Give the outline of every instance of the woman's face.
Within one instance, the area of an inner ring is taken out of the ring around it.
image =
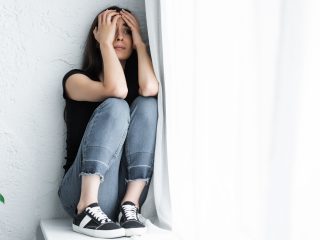
[[[132,52],[133,48],[132,38],[130,29],[127,24],[126,24],[122,18],[119,18],[116,25],[116,31],[115,38],[113,44],[113,46],[120,61],[121,60],[127,60],[130,56]]]

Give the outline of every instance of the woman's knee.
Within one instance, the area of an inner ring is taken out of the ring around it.
[[[157,99],[154,97],[150,97],[138,96],[133,104],[133,107],[136,108],[134,112],[141,118],[142,118],[143,121],[156,122],[158,115],[158,110]]]
[[[130,117],[130,109],[128,104],[125,100],[118,98],[108,98],[102,102],[97,108],[96,111],[101,112],[107,114],[112,117],[118,119],[124,119],[128,121],[129,121]]]
[[[138,96],[134,101],[140,106],[144,109],[144,108],[149,109],[157,109],[157,99],[156,97],[152,97]]]

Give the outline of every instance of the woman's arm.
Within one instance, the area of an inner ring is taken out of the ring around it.
[[[107,10],[98,16],[98,28],[95,28],[93,33],[94,33],[95,38],[99,43],[103,61],[103,85],[106,87],[113,87],[116,93],[120,94],[124,99],[126,96],[128,91],[124,72],[120,62],[116,54],[115,50],[113,46],[113,42],[115,37],[117,20],[122,16],[113,10]]]
[[[133,45],[137,52],[138,58],[138,72],[139,90],[139,94],[143,96],[156,96],[158,93],[159,85],[154,72],[150,56],[149,55],[145,44],[142,39],[140,34],[140,30],[138,22],[134,16],[130,13],[123,10],[120,12],[122,17],[132,31]]]
[[[82,74],[72,74],[66,81],[66,88],[68,96],[72,99],[78,101],[88,101],[93,102],[102,101],[109,97],[115,97],[124,99],[127,95],[128,91],[124,73],[120,62],[113,47],[113,42],[115,34],[117,20],[122,16],[113,10],[106,10],[98,16],[98,28],[95,28],[93,32],[95,38],[99,43],[103,61],[103,81],[101,82],[91,80],[90,78]]]
[[[127,85],[124,72],[123,69],[112,44],[106,44],[100,44],[100,46],[103,62],[103,84],[105,88],[109,88],[112,87],[113,89],[114,94],[124,99],[127,95],[128,91]]]
[[[154,72],[152,64],[151,59],[147,51],[146,47],[144,43],[142,43],[136,46],[136,47],[138,58],[138,72],[139,90],[139,94],[143,96],[155,96],[159,93],[158,92],[159,85]]]

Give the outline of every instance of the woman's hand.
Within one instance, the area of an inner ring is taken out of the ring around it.
[[[98,41],[100,45],[103,44],[111,44],[112,46],[115,37],[116,29],[116,25],[117,21],[121,16],[119,13],[114,10],[107,10],[98,15],[98,27],[95,27],[93,31],[94,36],[97,41]]]
[[[140,29],[139,24],[136,18],[130,13],[122,9],[120,13],[122,18],[126,23],[129,27],[132,33],[133,45],[133,46],[136,50],[140,45],[144,45],[144,43],[140,34]]]

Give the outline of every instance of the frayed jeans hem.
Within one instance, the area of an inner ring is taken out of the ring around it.
[[[100,178],[100,183],[102,183],[104,181],[104,177],[101,173],[97,172],[93,173],[81,172],[79,175],[79,177],[84,176],[94,176],[98,175]]]
[[[139,181],[145,181],[147,186],[148,182],[149,184],[150,178],[144,178],[132,179],[128,179],[126,178],[125,180],[126,184],[130,182]]]

